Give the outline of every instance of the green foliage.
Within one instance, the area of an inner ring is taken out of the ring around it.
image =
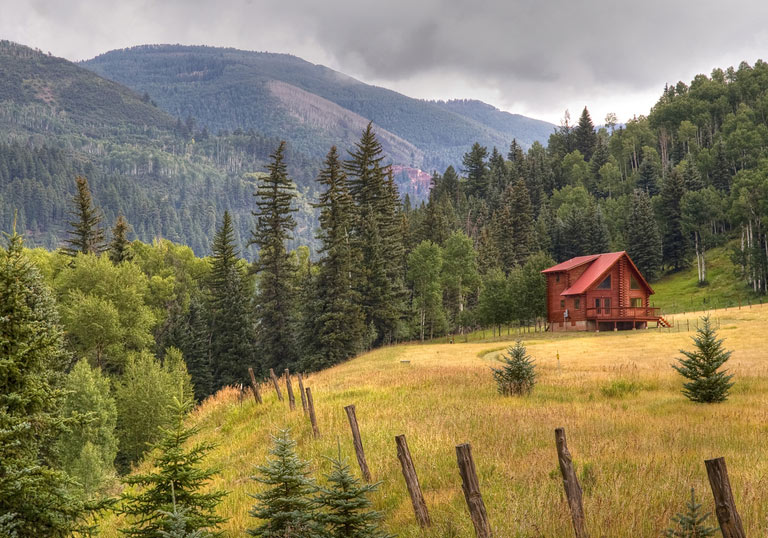
[[[129,488],[122,493],[118,511],[128,516],[129,526],[120,530],[125,536],[155,538],[169,535],[179,536],[179,531],[183,530],[182,536],[193,536],[197,533],[210,536],[220,534],[211,532],[226,520],[215,514],[215,509],[227,493],[222,491],[206,492],[200,491],[218,471],[203,467],[203,461],[213,445],[201,443],[189,447],[185,446],[197,432],[196,428],[187,427],[183,424],[193,403],[179,390],[168,410],[171,420],[170,424],[162,429],[162,439],[154,446],[153,457],[154,470],[147,473],[129,475],[123,480]]]
[[[269,175],[260,182],[255,194],[257,210],[254,214],[258,219],[257,227],[252,233],[251,243],[259,247],[259,259],[255,266],[258,278],[258,289],[256,301],[259,329],[257,339],[262,371],[266,372],[270,368],[279,369],[294,365],[298,357],[292,327],[294,320],[293,301],[295,296],[294,281],[294,271],[285,244],[296,224],[291,214],[295,209],[291,206],[295,196],[295,186],[287,174],[285,159],[285,142],[281,143],[271,157],[272,161],[269,166]]]
[[[500,368],[492,368],[494,378],[496,382],[499,393],[506,396],[515,395],[528,395],[532,390],[536,381],[536,368],[534,359],[529,355],[522,341],[518,340],[514,347],[507,348],[509,355],[501,355],[498,360],[503,364]]]
[[[662,245],[661,238],[648,194],[640,190],[636,190],[633,196],[631,211],[626,224],[626,230],[627,252],[639,270],[647,280],[652,281],[660,276],[662,259]]]
[[[456,231],[445,242],[442,256],[443,260],[441,277],[445,298],[444,304],[449,313],[453,327],[458,327],[461,332],[463,328],[461,316],[465,311],[468,299],[478,291],[480,284],[480,276],[478,271],[477,254],[469,237],[462,232]]]
[[[324,487],[320,487],[316,499],[319,510],[317,517],[318,522],[325,526],[325,537],[330,538],[391,538],[391,536],[379,528],[379,522],[384,515],[371,509],[372,504],[368,497],[372,493],[376,491],[378,484],[362,484],[360,480],[353,476],[348,465],[340,457],[331,460],[332,468],[330,473],[326,478],[328,485]]]
[[[606,398],[619,399],[629,395],[635,394],[641,389],[641,385],[635,381],[627,380],[614,380],[608,384],[600,387],[600,391]]]
[[[253,517],[261,520],[261,524],[247,530],[248,535],[269,538],[301,538],[323,537],[322,528],[317,521],[316,502],[312,497],[318,488],[310,477],[309,463],[299,459],[295,452],[295,442],[290,437],[289,430],[281,430],[278,435],[273,437],[273,446],[268,453],[272,456],[266,464],[256,468],[258,475],[252,479],[266,487],[261,492],[251,495],[257,502],[249,513]]]
[[[132,259],[133,255],[130,249],[130,243],[127,238],[130,227],[127,221],[123,215],[119,215],[112,230],[112,240],[109,245],[109,258],[115,263],[119,263]]]
[[[22,237],[15,234],[8,238],[7,248],[0,248],[0,515],[0,529],[9,536],[68,536],[78,527],[84,506],[71,495],[72,481],[59,469],[54,448],[67,423],[61,417],[63,393],[59,387],[61,373],[68,360],[53,298],[36,269],[24,255]]]
[[[695,351],[679,350],[686,357],[678,359],[680,365],[673,365],[673,368],[690,381],[683,384],[683,394],[692,401],[706,403],[716,403],[725,401],[732,386],[731,380],[734,376],[719,368],[729,359],[731,352],[722,348],[723,339],[718,339],[708,315],[702,318],[702,326],[697,331],[697,335],[692,338],[696,347]]]
[[[71,239],[65,241],[69,246],[62,251],[73,257],[79,253],[88,254],[100,254],[105,248],[104,232],[101,227],[102,219],[100,212],[94,205],[86,177],[77,176],[76,181],[77,193],[73,200],[75,208],[71,213],[76,220],[69,222]]]
[[[57,450],[61,461],[61,467],[76,480],[83,497],[92,499],[103,493],[110,484],[115,474],[114,462],[117,454],[117,439],[115,433],[117,418],[116,404],[110,390],[110,380],[98,369],[93,369],[86,359],[81,359],[68,374],[64,386],[66,393],[62,409],[64,416],[71,418],[67,433],[60,438]]]
[[[174,398],[182,389],[186,398],[191,396],[191,386],[185,366],[178,352],[171,352],[162,363],[147,351],[129,355],[125,369],[115,388],[115,396],[118,412],[117,430],[119,442],[118,464],[121,469],[125,469],[131,464],[137,462],[149,447],[161,439],[164,428],[168,427],[173,421],[172,405]]]
[[[417,318],[416,325],[419,329],[419,337],[423,342],[425,334],[428,328],[430,338],[434,333],[436,329],[440,330],[445,322],[444,311],[442,305],[442,288],[440,278],[442,266],[442,249],[430,241],[423,241],[408,255],[408,281],[411,285],[413,290],[413,308]]]
[[[254,334],[253,309],[251,299],[251,290],[246,275],[245,269],[240,262],[234,241],[234,233],[229,213],[225,211],[222,223],[214,238],[210,273],[206,281],[209,346],[212,383],[209,391],[214,392],[224,386],[247,382],[247,367],[257,367],[255,350],[253,346]],[[197,370],[195,375],[205,377],[205,373]]]
[[[672,521],[673,527],[666,529],[664,536],[668,538],[704,538],[716,536],[718,529],[715,527],[711,527],[706,524],[712,513],[703,513],[702,505],[696,502],[694,488],[691,488],[691,498],[686,504],[685,512],[678,513],[672,517]]]

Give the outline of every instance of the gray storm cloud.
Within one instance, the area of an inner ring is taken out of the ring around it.
[[[362,78],[428,97],[493,95],[505,105],[548,114],[575,103],[609,107],[611,98],[618,106],[630,96],[648,91],[658,95],[662,85],[745,60],[752,62],[768,53],[768,34],[764,28],[768,3],[759,0],[722,3],[691,1],[528,0],[518,1],[392,0],[385,2],[334,0],[124,0],[120,1],[36,0],[21,3],[1,0],[3,16],[0,20],[2,36],[72,59],[84,59],[111,49],[145,43],[187,43],[232,46],[245,49],[289,52]],[[476,95],[452,95],[452,89]]]

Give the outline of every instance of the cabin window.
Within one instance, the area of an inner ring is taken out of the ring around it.
[[[577,298],[575,299],[574,300],[574,307],[576,310],[580,309],[580,300],[581,299]]]
[[[560,302],[560,306],[561,308],[565,308],[565,300],[561,300]]]
[[[641,298],[631,298],[631,307],[639,308],[643,307],[643,299]]]
[[[639,283],[633,274],[630,277],[630,289],[633,290],[640,290],[641,288]]]
[[[597,289],[606,290],[610,290],[611,288],[611,275],[608,275],[597,287]]]
[[[597,298],[595,300],[595,305],[596,313],[599,314],[601,313],[600,304],[600,300],[601,299]]]
[[[557,283],[558,282],[560,281],[560,275],[559,273],[555,275],[555,279]]]
[[[603,303],[604,311],[606,314],[610,314],[611,303],[611,299],[609,298],[603,298]]]

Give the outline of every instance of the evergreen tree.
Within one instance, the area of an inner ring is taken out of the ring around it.
[[[121,263],[132,259],[133,255],[130,249],[130,241],[126,238],[129,231],[129,224],[123,215],[119,215],[112,230],[112,241],[110,242],[108,251],[110,260],[114,263]]]
[[[657,194],[659,190],[658,185],[658,173],[655,163],[649,158],[643,159],[643,160],[638,169],[637,188],[643,191],[650,196],[653,196]]]
[[[649,196],[645,191],[636,189],[632,198],[631,212],[627,221],[626,237],[627,251],[630,257],[647,280],[655,280],[659,275],[661,270],[662,254],[662,245],[658,228]]]
[[[672,170],[664,180],[661,191],[661,215],[664,223],[663,248],[663,261],[676,271],[681,269],[684,265],[686,257],[686,241],[682,224],[681,200],[685,192],[685,188],[682,176],[677,170]]]
[[[511,180],[515,183],[520,176],[516,175],[517,169],[513,171],[508,169],[503,157],[496,147],[494,147],[488,162],[488,197],[492,199],[500,199],[501,195],[505,190],[510,182],[510,172],[514,172],[515,176]]]
[[[463,193],[462,190],[460,179],[453,166],[449,166],[445,171],[440,182],[440,192],[436,195],[439,199],[443,193],[449,198],[453,206],[457,209],[460,205],[461,197]]]
[[[610,161],[610,153],[603,135],[598,135],[596,138],[596,142],[595,149],[589,162],[590,181],[589,186],[592,190],[596,190],[595,187],[600,183],[600,170],[604,165]]]
[[[225,210],[221,226],[214,237],[212,246],[211,271],[207,279],[210,353],[210,365],[212,369],[212,392],[224,386],[247,382],[247,367],[255,365],[256,360],[253,345],[254,333],[250,292],[245,273],[240,263],[235,245],[234,231],[230,214]]]
[[[353,246],[359,250],[361,263],[353,276],[355,289],[359,292],[370,343],[377,344],[393,341],[396,337],[397,327],[405,310],[404,277],[403,271],[405,254],[399,196],[390,170],[381,168],[380,163],[383,158],[381,147],[370,123],[344,165],[349,176],[350,192],[355,203],[356,211]]]
[[[59,470],[54,446],[64,432],[61,411],[63,393],[59,387],[59,378],[68,360],[53,298],[40,275],[24,253],[22,238],[14,233],[9,239],[7,249],[0,248],[0,395],[0,531],[7,536],[31,537],[35,536],[68,537],[79,525],[84,506],[71,495],[72,482],[66,474]]]
[[[78,176],[76,182],[77,193],[73,199],[75,208],[71,213],[75,220],[69,222],[71,239],[65,240],[69,246],[62,249],[64,253],[74,257],[77,253],[96,254],[101,253],[105,247],[104,233],[101,228],[102,218],[98,209],[94,206],[92,197],[86,177]]]
[[[730,381],[734,376],[719,368],[729,359],[731,352],[722,348],[723,339],[718,339],[708,315],[702,318],[702,326],[697,331],[697,335],[692,338],[697,349],[693,351],[679,350],[685,357],[678,360],[680,364],[672,367],[689,381],[683,385],[683,394],[692,401],[706,403],[717,403],[727,400],[729,389],[734,385]]]
[[[331,460],[332,469],[327,478],[328,486],[319,488],[319,493],[316,498],[317,504],[321,511],[317,517],[318,521],[325,526],[325,537],[330,538],[391,538],[391,536],[379,528],[379,521],[384,517],[381,513],[370,509],[372,504],[367,495],[376,491],[378,484],[362,484],[360,480],[353,476],[348,465],[339,458]]]
[[[201,401],[214,392],[214,379],[211,352],[211,335],[209,327],[207,310],[202,300],[197,296],[193,296],[190,301],[189,308],[185,316],[183,329],[184,333],[181,337],[181,341],[177,345],[182,351],[194,389],[194,396],[196,401]]]
[[[258,198],[256,215],[258,219],[257,228],[252,234],[251,244],[259,246],[259,258],[255,266],[259,280],[256,300],[258,324],[257,342],[263,372],[273,368],[280,370],[295,364],[297,357],[293,328],[294,320],[294,269],[284,243],[289,239],[291,230],[295,227],[295,221],[291,214],[294,210],[291,206],[296,195],[294,183],[288,178],[284,157],[286,144],[282,141],[278,148],[270,157],[269,176],[261,181],[255,194]]]
[[[314,286],[314,304],[307,304],[305,308],[311,308],[311,334],[307,335],[311,346],[310,357],[304,361],[306,370],[315,370],[327,367],[352,357],[362,349],[365,329],[363,312],[360,306],[359,292],[353,287],[352,274],[356,272],[360,262],[359,251],[351,244],[351,235],[354,222],[354,206],[345,175],[341,166],[335,145],[326,158],[325,167],[320,171],[317,182],[324,187],[315,206],[320,210],[319,218],[320,228],[317,236],[321,243],[320,253],[324,255],[319,262],[316,282]]]
[[[488,168],[485,160],[487,155],[487,148],[475,142],[470,151],[464,155],[462,163],[464,167],[463,171],[467,174],[466,190],[467,196],[474,196],[480,198],[484,198],[488,192]]]
[[[717,533],[717,528],[708,526],[706,523],[712,513],[702,513],[702,505],[696,502],[694,488],[691,488],[691,498],[686,504],[686,509],[684,513],[678,513],[672,517],[673,527],[666,529],[664,536],[667,538],[706,538],[715,536]]]
[[[697,165],[689,155],[679,166],[682,170],[681,170],[686,191],[697,191],[703,189],[704,187],[703,181]]]
[[[160,538],[168,528],[167,513],[184,512],[185,526],[183,530],[187,533],[198,531],[214,531],[226,520],[215,513],[216,508],[226,494],[222,491],[206,492],[200,491],[218,472],[209,468],[202,468],[201,463],[213,447],[210,443],[199,443],[188,448],[184,446],[198,432],[197,428],[184,426],[184,422],[192,404],[182,392],[179,397],[175,397],[170,409],[173,420],[172,424],[163,430],[162,440],[155,446],[156,454],[153,459],[154,469],[148,473],[129,475],[123,481],[134,488],[123,492],[119,512],[129,516],[130,525],[120,531],[125,535],[135,537]]]
[[[575,149],[579,151],[584,156],[584,160],[589,161],[591,158],[597,143],[597,135],[589,113],[587,107],[584,107],[577,126],[574,129],[573,135],[574,137]]]
[[[247,530],[248,535],[269,538],[319,538],[323,536],[322,527],[317,521],[316,504],[312,496],[318,489],[310,476],[309,463],[299,459],[295,452],[296,443],[290,438],[289,431],[283,429],[273,440],[273,446],[268,453],[272,456],[265,465],[257,467],[259,475],[251,478],[255,481],[266,486],[266,489],[256,494],[250,495],[258,501],[249,513],[253,517],[261,520],[261,524]]]
[[[524,264],[529,255],[536,250],[535,243],[536,238],[533,212],[528,191],[522,177],[513,184],[507,187],[504,193],[502,207],[500,211],[497,231],[499,235],[497,241],[501,256],[502,268],[507,273],[514,267]]]
[[[535,360],[528,355],[525,347],[519,339],[513,347],[508,348],[509,355],[501,355],[498,360],[502,363],[502,367],[498,368],[492,368],[494,378],[496,381],[499,393],[506,396],[513,395],[526,395],[531,392],[536,381]]]
[[[594,254],[601,253],[605,253],[610,251],[610,234],[601,207],[595,202],[591,200],[588,209],[590,219],[590,223],[588,227],[588,245],[587,251]]]

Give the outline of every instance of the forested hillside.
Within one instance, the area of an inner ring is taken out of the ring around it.
[[[74,193],[74,176],[87,176],[99,205],[110,224],[122,212],[131,224],[136,237],[148,242],[158,236],[189,245],[199,254],[208,253],[215,223],[227,208],[232,212],[238,244],[244,246],[253,223],[251,212],[256,173],[263,171],[268,155],[280,142],[253,131],[232,133],[225,136],[213,136],[190,120],[183,122],[159,109],[145,97],[64,60],[9,42],[0,43],[0,181],[0,228],[10,231],[15,212],[18,216],[18,228],[25,231],[29,243],[54,248],[60,245],[68,217],[66,208]],[[312,164],[288,147],[292,176],[305,186],[296,204],[301,208],[296,245],[311,243],[314,218],[305,190],[315,172]],[[251,259],[253,251],[242,252]]]
[[[443,169],[450,164],[457,165],[473,140],[489,146],[506,146],[513,137],[527,149],[534,141],[544,142],[554,127],[548,123],[502,112],[482,103],[436,103],[413,99],[387,89],[368,85],[323,66],[315,65],[290,55],[242,51],[233,49],[163,45],[149,45],[108,52],[82,64],[101,75],[125,84],[142,93],[146,92],[164,109],[179,117],[193,116],[211,131],[257,128],[268,135],[286,139],[296,148],[316,158],[324,157],[330,142],[345,148],[356,140],[360,130],[354,121],[338,122],[331,117],[322,125],[309,121],[301,112],[307,103],[308,94],[335,104],[353,114],[374,122],[389,156],[395,164],[415,166],[425,170]],[[419,148],[411,154],[390,146],[386,131]],[[289,85],[295,88],[288,99],[283,90]]]

